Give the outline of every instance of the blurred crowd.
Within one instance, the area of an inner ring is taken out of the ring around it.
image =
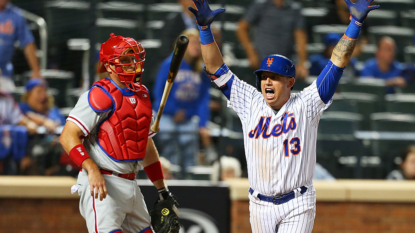
[[[156,54],[147,53],[148,57],[159,61],[156,66],[147,61],[146,65],[154,66],[156,70],[148,70],[144,77],[147,81],[153,102],[153,110],[157,112],[168,74],[174,43],[178,36],[184,34],[189,38],[190,42],[168,100],[160,124],[161,130],[155,138],[166,179],[184,179],[188,178],[222,180],[246,176],[246,165],[241,139],[235,139],[229,143],[221,136],[221,129],[225,124],[238,126],[238,122],[225,121],[226,102],[216,95],[209,79],[204,72],[198,31],[193,14],[188,11],[186,7],[193,5],[192,0],[177,0],[177,5],[182,7],[183,11],[166,14],[160,32],[161,47]],[[0,175],[76,175],[79,168],[74,165],[63,151],[58,141],[60,130],[66,121],[65,116],[54,102],[54,98],[48,90],[48,79],[42,76],[37,55],[36,41],[20,8],[8,0],[0,0]],[[310,40],[306,20],[302,13],[303,8],[300,1],[288,0],[256,0],[245,6],[245,11],[237,23],[235,32],[238,43],[244,52],[249,66],[247,72],[258,68],[262,59],[270,54],[280,54],[291,58],[296,64],[298,82],[304,81],[311,76],[318,76],[329,60],[335,46],[343,35],[332,31],[322,36],[323,52],[309,55],[307,48]],[[359,61],[365,47],[369,42],[368,24],[364,24],[362,35],[356,48],[351,62],[345,70],[344,81],[360,79],[377,79],[385,81],[386,93],[396,93],[396,87],[404,88],[415,83],[415,64],[410,64],[397,60],[397,43],[393,37],[384,35],[378,38],[374,55],[363,62]],[[415,179],[415,146],[401,148],[400,162],[386,178],[396,180]],[[21,48],[31,71],[29,76],[24,82],[24,89],[18,99],[12,94],[16,92],[13,57],[16,47]],[[321,24],[349,25],[349,12],[344,0],[331,0],[332,8],[321,20]],[[228,63],[242,63],[242,60],[235,59],[235,53],[227,48],[223,40],[223,29],[213,27],[213,33]],[[334,176],[322,166],[317,164],[315,179],[334,180]],[[54,69],[59,66],[56,60],[51,62]],[[212,131],[219,128],[219,136]]]

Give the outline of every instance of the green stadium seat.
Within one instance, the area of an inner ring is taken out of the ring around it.
[[[148,6],[147,15],[147,19],[148,21],[157,20],[165,20],[169,13],[178,13],[182,12],[182,6],[177,3],[177,0],[176,3],[162,3],[152,4]]]
[[[370,12],[369,17],[370,18],[369,23],[372,26],[377,26],[394,25],[398,25],[398,15],[395,11],[387,10],[382,10],[385,9],[390,9],[381,7],[383,8]]]
[[[325,48],[325,45],[322,43],[308,43],[306,49],[307,49],[307,53],[310,58],[311,55],[318,54],[322,54]]]
[[[349,139],[347,140],[353,139],[356,131],[360,129],[360,124],[364,117],[360,114],[356,113],[327,111],[321,117],[318,129],[318,134],[321,139],[331,139],[338,140]]]
[[[361,61],[365,61],[367,60],[375,57],[375,54],[377,50],[377,46],[374,44],[364,44],[362,47],[362,51],[360,55],[358,56],[358,60]]]
[[[312,28],[315,26],[320,24],[322,20],[322,18],[326,16],[329,11],[327,8],[307,7],[309,8],[303,8],[301,12],[304,18],[305,18],[307,35],[308,35],[309,42],[313,41],[312,34]]]
[[[347,25],[317,25],[312,28],[312,32],[313,36],[312,36],[314,44],[315,43],[322,43],[323,41],[324,36],[328,34],[329,33],[335,33],[344,34],[347,28]]]
[[[383,80],[378,79],[374,78],[359,78],[347,83],[340,83],[338,89],[340,93],[347,92],[356,92],[363,93],[372,94],[377,96],[377,100],[376,107],[378,111],[384,110],[383,109],[384,96],[386,93],[386,87]]]
[[[305,88],[312,84],[317,78],[317,76],[310,76],[306,78],[308,79],[302,80],[298,79],[296,80],[294,85],[293,90],[294,91],[300,92],[301,91]]]
[[[414,9],[415,5],[414,1],[412,0],[376,0],[374,4],[379,5],[380,5],[382,9],[385,9],[397,11],[401,11],[410,9]]]
[[[193,180],[210,180],[213,173],[214,168],[210,166],[193,166],[187,168],[187,173],[188,179]]]
[[[377,104],[378,102],[378,97],[372,94],[352,92],[342,92],[334,95],[332,105],[325,111],[342,111],[353,112],[357,113],[362,114],[363,118],[361,122],[360,129],[365,130],[370,130],[370,114],[378,112]]]
[[[408,11],[404,11],[400,13],[402,25],[405,27],[415,28],[415,10],[410,10]]]
[[[372,130],[386,132],[408,132],[410,131],[415,132],[415,115],[408,114],[386,113],[373,113],[370,117],[372,121]]]
[[[159,67],[163,61],[159,61],[158,54],[158,50],[160,49],[161,45],[161,40],[148,39],[144,40],[140,41],[140,42],[146,51],[146,60],[144,66],[143,80],[142,81],[145,86],[150,89],[150,94],[153,87],[155,81],[155,77],[159,68]]]
[[[97,42],[102,43],[106,41],[110,38],[110,34],[113,33],[116,35],[121,35],[125,37],[131,37],[135,39],[139,40],[144,38],[144,30],[138,27],[138,22],[135,20],[117,19],[113,19],[99,18],[96,20],[97,32]]]
[[[147,21],[146,25],[147,39],[160,39],[162,36],[162,30],[164,26],[165,22],[161,20],[154,20],[150,21]]]
[[[389,112],[402,113],[415,114],[415,94],[389,94],[385,96],[386,106],[386,110]]]
[[[415,46],[406,46],[404,49],[404,54],[405,62],[408,63],[415,63]]]
[[[236,22],[240,20],[245,12],[245,8],[239,5],[232,5],[226,4],[225,7],[226,11],[225,16],[224,15],[226,21],[231,22]],[[210,4],[211,9],[217,9],[222,7],[221,4]],[[220,19],[221,15],[218,15],[219,19]]]
[[[48,40],[52,41],[58,40],[65,44],[68,38],[88,38],[88,28],[90,17],[89,9],[90,7],[90,3],[85,1],[67,1],[57,0],[47,2],[46,7],[46,20],[48,24]]]
[[[244,60],[244,62],[236,62],[231,66],[229,67],[234,74],[240,79],[255,87],[256,87],[256,76],[253,74],[254,70],[255,69],[250,68],[247,60]]]
[[[337,178],[362,178],[362,173],[359,160],[360,161],[362,157],[368,157],[368,152],[363,144],[362,140],[353,139],[347,140],[339,140],[321,139],[317,139],[317,161],[321,164],[327,169]]]
[[[98,4],[97,9],[98,9],[97,16],[100,18],[104,18],[125,19],[136,20],[141,24],[143,24],[145,19],[144,20],[145,5],[143,4],[138,4],[133,2],[117,1],[109,1],[107,2],[102,2]]]
[[[224,24],[223,32],[222,37],[222,41],[231,43],[235,46],[236,46],[241,43],[239,43],[236,33],[238,26],[238,22],[232,22],[226,21]],[[221,22],[213,22],[212,25],[212,27],[214,27],[220,30],[222,29],[222,25]]]

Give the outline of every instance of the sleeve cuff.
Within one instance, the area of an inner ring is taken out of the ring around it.
[[[227,73],[212,81],[219,87],[220,87],[224,86],[233,76],[233,73],[230,71],[227,72]]]
[[[85,137],[88,136],[88,135],[90,131],[89,129],[83,121],[76,117],[72,115],[70,115],[67,119],[67,121],[70,121],[76,124],[83,132]]]

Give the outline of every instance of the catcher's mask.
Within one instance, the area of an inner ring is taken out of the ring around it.
[[[107,64],[111,71],[117,74],[120,81],[121,82],[126,84],[128,88],[134,91],[135,89],[133,83],[137,83],[141,85],[141,77],[144,70],[144,64],[146,52],[145,51],[141,44],[132,38],[128,37],[127,38],[120,36],[116,36],[112,32],[109,39],[101,45],[100,54],[100,63],[98,67],[98,73],[108,72],[104,65]]]

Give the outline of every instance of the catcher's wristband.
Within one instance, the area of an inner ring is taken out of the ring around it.
[[[74,163],[80,167],[85,159],[91,158],[90,157],[87,152],[83,144],[79,144],[77,145],[71,149],[70,154],[69,152],[69,156],[73,161]]]
[[[144,170],[151,181],[154,182],[161,179],[164,179],[164,175],[162,169],[162,167],[160,161],[158,161],[144,168]]]
[[[211,30],[210,25],[204,26],[198,26],[200,32],[200,36],[201,44],[204,46],[210,45],[210,44],[214,43],[215,40],[214,39],[213,34]]]
[[[351,21],[345,33],[345,35],[351,39],[355,40],[358,39],[363,23],[362,23],[358,21],[352,17],[351,16]]]

